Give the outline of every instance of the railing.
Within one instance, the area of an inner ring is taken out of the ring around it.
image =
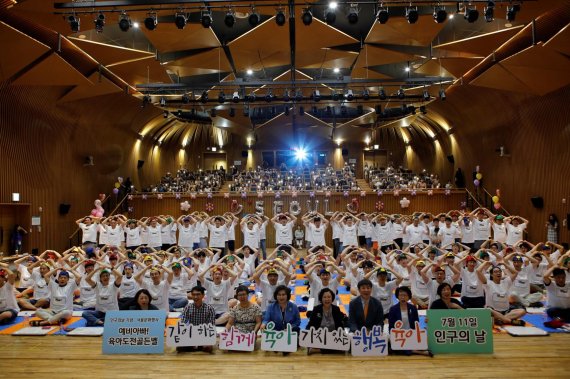
[[[465,187],[466,195],[466,206],[472,210],[480,207],[484,207],[477,199],[475,195],[466,188]],[[477,207],[474,206],[477,205]]]
[[[110,195],[106,196],[103,200],[101,206],[105,208],[106,213],[106,217],[112,216],[123,204],[128,197],[126,193],[123,197],[110,212],[106,212],[110,207],[111,200],[112,196]],[[69,247],[81,245],[81,241],[79,237],[79,233],[80,229],[78,226],[74,231],[69,237]],[[76,237],[77,239],[76,243],[73,242]]]

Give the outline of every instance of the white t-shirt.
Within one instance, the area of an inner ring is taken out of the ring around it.
[[[244,242],[243,244],[248,246],[251,248],[259,249],[259,240],[260,242],[259,233],[259,226],[258,224],[254,224],[251,230],[247,225],[244,225],[242,229],[244,237]]]
[[[462,284],[461,297],[480,297],[484,296],[484,290],[482,284],[479,279],[475,270],[471,272],[464,268],[461,272],[461,278]]]
[[[484,285],[485,291],[486,306],[490,307],[497,311],[503,312],[509,309],[509,292],[512,286],[512,280],[508,277],[504,277],[498,285],[493,280],[487,280],[487,284]]]
[[[531,264],[530,263],[528,267],[528,271],[529,279],[531,284],[544,284],[543,279],[544,275],[548,268],[548,266],[546,262],[544,263],[539,263],[536,268]]]
[[[266,219],[261,225],[260,228],[260,240],[265,240],[266,238],[266,229],[268,222]]]
[[[79,223],[79,226],[82,231],[82,243],[90,242],[95,243],[97,242],[97,224],[93,223],[89,225],[87,225],[83,223]]]
[[[422,298],[429,298],[428,282],[426,284],[421,276],[418,272],[416,268],[412,268],[409,279],[410,279],[411,285],[412,294],[417,297]]]
[[[227,224],[226,233],[226,241],[234,241],[235,239],[235,230],[236,222],[232,221],[231,222]]]
[[[396,280],[393,280],[386,283],[384,287],[380,286],[377,281],[373,283],[372,296],[380,301],[382,305],[383,311],[385,315],[389,313],[389,311],[393,304],[393,293],[396,287]]]
[[[493,230],[494,240],[498,241],[502,243],[505,243],[507,238],[506,225],[505,223],[500,224],[494,223],[491,225],[493,226]]]
[[[276,285],[271,285],[267,279],[261,278],[260,282],[258,283],[258,287],[262,294],[261,308],[262,312],[266,310],[268,305],[271,304],[275,301],[273,296],[276,288],[280,285],[284,285],[285,283],[283,279],[277,281]]]
[[[437,293],[437,288],[439,287],[440,283],[439,283],[435,280],[431,280],[427,283],[427,287],[429,292],[429,307],[436,300],[440,298],[440,297]],[[440,284],[447,283],[452,287],[455,285],[455,282],[450,279],[451,278],[447,278]]]
[[[404,226],[402,223],[398,223],[394,222],[391,226],[392,232],[392,240],[398,239],[402,239],[402,242],[405,242],[404,238],[405,238],[403,231]]]
[[[57,313],[61,312],[65,310],[72,311],[73,309],[73,304],[74,292],[77,287],[75,281],[70,279],[66,285],[62,287],[54,280],[49,281],[50,299],[50,306],[51,310]]]
[[[522,223],[518,225],[519,226],[515,226],[511,224],[507,224],[507,235],[506,244],[510,246],[514,246],[517,242],[523,239],[523,232],[526,228],[526,223]]]
[[[570,309],[570,282],[566,281],[565,285],[562,287],[558,286],[552,279],[550,285],[546,285],[547,295],[547,303],[550,308],[557,308]]]
[[[338,280],[331,275],[328,286],[323,285],[322,280],[314,272],[309,276],[310,286],[310,297],[315,299],[315,305],[320,304],[318,297],[319,294],[322,289],[327,288],[331,290],[336,294],[338,286]]]
[[[152,281],[148,282],[143,281],[143,287],[147,289],[150,293],[152,298],[151,304],[156,306],[160,310],[164,310],[169,313],[169,308],[168,295],[170,286],[167,280],[161,280],[159,284],[155,285]]]
[[[450,225],[448,228],[447,225],[443,225],[440,229],[438,235],[440,237],[441,241],[441,246],[445,246],[451,244],[455,243],[455,238],[458,232],[457,228],[453,225]],[[447,249],[451,249],[451,247],[447,246]]]
[[[172,231],[173,227],[175,232],[176,230],[176,224],[174,223],[169,223],[171,224],[166,224],[162,225],[161,230],[161,234],[162,244],[175,244],[176,242],[175,237],[173,240],[172,235]]]
[[[357,236],[366,236],[367,230],[369,226],[369,221],[365,220],[360,220],[360,221],[357,228]]]
[[[15,297],[14,286],[7,281],[6,281],[2,287],[0,287],[0,312],[8,310],[13,310],[19,312],[20,309],[18,305]]]
[[[84,275],[80,281],[79,288],[80,286],[80,299],[82,303],[83,308],[91,308],[95,307],[96,303],[96,296],[95,289],[88,284]]]
[[[102,285],[101,282],[97,282],[95,287],[96,299],[96,310],[103,312],[111,311],[115,310],[119,310],[118,304],[117,295],[119,289],[114,282],[110,282],[107,286]]]
[[[460,228],[462,237],[461,241],[463,242],[461,243],[467,244],[474,243],[474,230],[473,225],[471,221],[468,221],[467,225],[466,226],[465,222],[461,221],[460,224]]]
[[[19,278],[20,276],[19,284],[19,288],[25,288],[30,287],[34,285],[34,281],[31,274],[28,270],[27,266],[20,263],[18,266]]]
[[[391,245],[393,242],[393,228],[391,223],[386,222],[383,226],[378,222],[374,228],[374,235],[373,239],[378,242],[379,247],[387,245]]]
[[[325,238],[325,234],[327,225],[322,223],[318,228],[314,223],[309,223],[309,229],[311,232],[312,238],[311,242],[311,246],[322,246],[326,245]]]
[[[112,226],[108,225],[107,227],[106,225],[107,237],[107,244],[111,245],[112,246],[121,246],[121,242],[123,241],[123,232],[124,234],[123,228],[119,225],[115,225],[114,229]]]
[[[489,239],[490,233],[490,223],[488,219],[484,219],[480,221],[480,220],[477,219],[473,221],[473,230],[474,240],[480,241],[484,241],[488,239]]]
[[[137,226],[133,228],[128,227],[125,229],[126,237],[126,246],[139,246],[142,244],[141,233],[141,226]]]
[[[151,226],[147,226],[148,238],[148,246],[155,248],[161,248],[163,243],[162,242],[162,232],[161,234],[162,226],[158,224],[155,227]]]
[[[214,225],[210,224],[208,227],[210,231],[210,235],[209,244],[210,247],[219,248],[225,248],[225,244],[227,236],[227,228],[225,225],[221,225],[218,227]]]
[[[134,275],[129,278],[128,278],[124,275],[123,274],[121,285],[119,289],[119,298],[134,298],[139,288],[138,284],[134,278]]]
[[[228,309],[228,299],[232,296],[231,292],[232,288],[232,283],[228,280],[222,280],[220,284],[215,284],[213,281],[205,280],[204,286],[207,291],[207,303],[212,306],[217,314],[226,312]]]
[[[406,234],[408,239],[408,243],[411,245],[415,245],[423,242],[423,236],[425,227],[424,227],[419,224],[417,225],[419,226],[413,226],[415,225],[411,224],[406,227]]]
[[[183,225],[178,225],[178,245],[184,248],[192,249],[193,245],[196,240],[196,229],[195,224],[191,224],[187,226]],[[199,237],[198,240],[199,242]]]
[[[332,229],[332,238],[335,239],[341,239],[342,237],[342,233],[343,233],[341,225],[337,222],[335,221],[331,221]]]
[[[276,245],[291,245],[293,237],[293,227],[294,221],[290,221],[283,225],[277,222],[273,224],[276,232],[275,238],[276,240]]]
[[[174,299],[178,299],[187,298],[187,291],[189,278],[187,272],[182,271],[178,277],[174,275],[171,283],[168,297]]]
[[[519,295],[521,297],[527,297],[530,293],[530,265],[528,266],[523,266],[517,275],[513,283],[512,289],[512,293]]]
[[[41,299],[47,299],[50,295],[50,291],[48,285],[38,269],[40,268],[34,268],[32,274],[32,278],[34,282],[33,291],[34,299],[38,300]]]
[[[100,225],[99,223],[97,230],[98,228],[99,234],[99,245],[104,245],[108,244],[108,234],[107,229],[104,225]]]
[[[343,231],[342,235],[342,239],[341,239],[343,247],[354,245],[354,246],[358,246],[357,231],[357,226],[356,224],[350,225],[344,224],[342,227]]]

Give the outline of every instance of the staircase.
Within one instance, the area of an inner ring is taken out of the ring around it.
[[[373,191],[373,190],[370,186],[368,182],[364,179],[358,179],[356,180],[359,187],[363,190],[368,192],[369,191]]]
[[[222,186],[219,191],[221,193],[225,193],[230,192],[230,185],[231,185],[235,182],[231,181],[226,181]]]

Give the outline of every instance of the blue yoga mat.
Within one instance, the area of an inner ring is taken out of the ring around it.
[[[0,331],[4,330],[24,321],[25,319],[24,317],[18,316],[14,321],[8,324],[0,325]]]
[[[544,322],[551,321],[551,318],[544,314],[526,314],[522,319],[527,322],[532,324],[536,327],[547,332],[552,333],[569,333],[562,329],[555,329],[544,326]]]

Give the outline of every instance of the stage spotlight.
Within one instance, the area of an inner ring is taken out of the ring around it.
[[[419,15],[417,8],[418,7],[413,8],[411,7],[407,7],[406,9],[405,16],[409,24],[414,24],[418,21]]]
[[[165,97],[161,97],[159,101],[161,107],[165,107],[167,103],[166,99]]]
[[[144,24],[147,29],[151,31],[155,30],[157,26],[157,14],[150,11],[144,21]]]
[[[305,149],[301,147],[294,149],[296,159],[302,161],[306,159],[307,157],[307,153]]]
[[[275,21],[278,26],[284,26],[286,22],[286,16],[283,10],[278,10],[275,17]]]
[[[234,91],[233,93],[232,100],[234,103],[238,103],[240,99],[239,93],[238,91]]]
[[[302,101],[303,99],[303,94],[301,90],[300,89],[296,91],[295,98],[296,101]]]
[[[164,119],[168,118],[169,114],[169,113],[170,112],[165,110],[163,113],[163,118],[166,118]]]
[[[330,9],[330,8],[325,10],[324,15],[325,22],[329,25],[331,25],[335,23],[336,19],[336,14],[334,9]]]
[[[468,22],[469,23],[473,23],[477,21],[479,16],[479,13],[477,9],[475,8],[470,8],[466,7],[465,10],[464,17]]]
[[[382,100],[386,100],[387,96],[385,91],[383,87],[381,87],[379,93],[379,98]]]
[[[368,90],[369,89],[365,89],[363,93],[363,99],[365,100],[369,100],[370,98],[370,94]]]
[[[386,24],[389,18],[389,13],[388,8],[382,8],[378,11],[377,15],[377,19],[380,24]]]
[[[254,8],[252,8],[252,13],[249,15],[248,20],[250,26],[253,27],[257,26],[261,20],[260,15],[256,12]]]
[[[80,18],[75,16],[76,15],[71,15],[68,17],[68,21],[70,25],[70,27],[72,32],[75,33],[79,32],[80,28]]]
[[[309,8],[306,8],[303,12],[302,17],[302,21],[305,26],[309,26],[312,22],[312,18],[313,18],[312,14]]]
[[[131,21],[128,15],[124,12],[119,16],[119,20],[118,24],[121,31],[126,32],[129,30],[132,25]]]
[[[439,91],[439,96],[442,101],[445,100],[446,100],[446,96],[445,91],[442,87]]]
[[[318,90],[314,90],[316,91],[313,91],[312,97],[313,101],[318,102],[322,99],[321,98],[320,91]]]
[[[202,12],[201,21],[202,26],[205,28],[210,28],[213,22],[212,13],[209,11],[206,10]]]
[[[187,22],[187,18],[186,15],[182,12],[177,12],[175,15],[175,24],[177,28],[181,30],[185,28]]]
[[[233,27],[236,21],[236,19],[233,11],[231,10],[229,10],[224,19],[224,22],[227,27]]]
[[[270,102],[272,101],[274,97],[271,90],[269,90],[269,91],[265,96],[265,101],[269,103]]]
[[[206,103],[208,100],[208,95],[207,91],[203,91],[201,97],[200,96],[200,100],[202,103]]]
[[[338,3],[336,1],[332,1],[330,2],[329,3],[328,8],[334,10],[338,7]]]
[[[288,102],[291,100],[289,92],[289,90],[285,90],[283,96],[283,101]]]
[[[514,6],[508,6],[507,8],[506,17],[507,21],[511,22],[515,21],[516,16],[517,12],[517,8]]]
[[[441,7],[438,7],[434,8],[433,18],[435,22],[439,24],[445,22],[447,18],[447,13],[445,9]]]
[[[350,101],[354,100],[355,96],[354,95],[353,90],[349,89],[349,91],[348,89],[345,95],[345,99],[348,101]]]
[[[359,10],[357,6],[358,5],[351,5],[347,17],[349,23],[352,24],[356,24],[358,21],[358,16]]]
[[[224,92],[222,91],[220,91],[218,97],[218,102],[220,103],[224,103],[226,99],[225,96]]]
[[[183,94],[181,99],[184,104],[188,104],[190,101],[190,96],[187,94]]]
[[[424,89],[423,93],[423,97],[424,101],[429,101],[430,99],[430,95],[428,90],[426,89]]]
[[[332,100],[334,101],[338,101],[340,99],[340,95],[335,91],[333,91],[332,96]]]
[[[105,16],[103,13],[99,13],[97,17],[94,21],[95,27],[97,33],[102,33],[105,23]]]
[[[495,4],[493,1],[489,1],[484,9],[484,13],[485,21],[488,22],[492,22],[494,19],[494,8]]]
[[[256,100],[256,96],[255,92],[252,91],[248,97],[247,96],[247,101],[251,102],[255,102]]]
[[[405,97],[405,93],[403,88],[401,86],[400,88],[397,92],[397,97],[400,99],[404,99]]]

